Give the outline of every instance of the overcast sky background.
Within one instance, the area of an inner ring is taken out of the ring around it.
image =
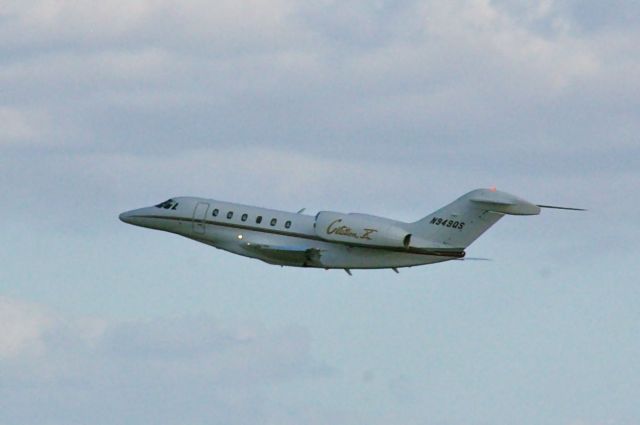
[[[638,223],[640,170],[640,4],[632,1],[382,1],[201,0],[182,1],[0,0],[0,197],[3,201],[0,254],[0,425],[59,424],[489,424],[640,425],[640,227]],[[548,211],[537,217],[506,217],[468,249],[468,255],[493,258],[491,262],[458,262],[392,271],[327,271],[275,267],[213,249],[173,235],[123,225],[117,214],[185,194],[284,209],[359,211],[414,221],[473,188],[495,186],[536,203],[586,207],[587,213]]]

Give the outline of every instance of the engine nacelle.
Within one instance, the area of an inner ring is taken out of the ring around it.
[[[352,213],[347,214],[327,211],[322,211],[316,215],[315,228],[316,234],[321,238],[330,241],[340,242],[350,244],[402,248],[408,248],[410,243],[411,235],[407,230],[399,226],[397,222],[383,218],[364,214]]]

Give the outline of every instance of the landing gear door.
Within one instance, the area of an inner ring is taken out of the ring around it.
[[[206,216],[209,208],[209,204],[205,203],[199,202],[196,206],[194,210],[193,217],[193,233],[204,235],[205,233],[205,226]]]

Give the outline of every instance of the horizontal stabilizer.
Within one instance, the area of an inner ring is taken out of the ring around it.
[[[476,204],[489,211],[505,214],[514,215],[536,215],[540,213],[540,208],[536,205],[508,193],[492,190],[482,190],[473,192],[468,201]]]

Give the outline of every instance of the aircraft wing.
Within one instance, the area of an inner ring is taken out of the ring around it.
[[[246,244],[243,248],[254,256],[270,263],[288,265],[304,265],[319,264],[321,250],[314,248],[305,248],[297,246],[282,246],[263,244]]]

